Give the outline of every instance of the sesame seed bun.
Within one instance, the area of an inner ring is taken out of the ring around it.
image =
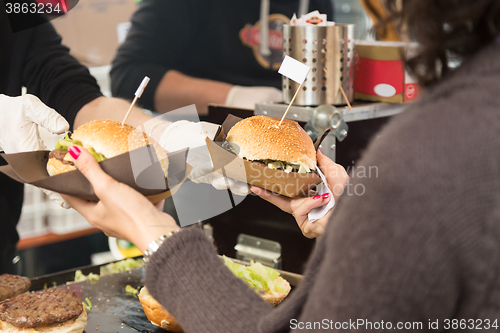
[[[54,158],[50,158],[47,163],[47,171],[50,176],[56,175],[62,173],[72,171],[77,169],[76,167],[70,164],[65,164],[59,160]]]
[[[138,296],[141,304],[147,317],[151,322],[153,324],[171,332],[183,332],[182,328],[172,315],[155,299],[150,295],[146,287],[143,287]],[[286,291],[278,294],[259,294],[265,302],[274,306],[280,303],[289,293],[291,289],[290,283],[280,276],[278,276],[275,281],[285,287]]]
[[[260,295],[264,301],[265,300],[268,304],[275,306],[281,302],[289,293],[291,289],[289,282],[280,276],[278,276],[275,281],[275,284],[279,284],[283,286],[283,288],[284,286],[286,291],[282,293],[272,294],[266,294]]]
[[[84,147],[92,147],[98,153],[102,154],[107,158],[111,158],[146,145],[152,144],[160,161],[165,177],[167,177],[168,167],[168,163],[167,152],[155,141],[139,130],[129,125],[111,120],[95,120],[86,123],[77,128],[71,136],[72,139],[81,141]],[[58,160],[51,158],[48,162],[47,169],[50,175],[54,175],[76,169],[74,166],[65,164]]]
[[[166,330],[173,332],[183,332],[182,328],[177,322],[174,317],[163,308],[160,303],[155,300],[149,293],[146,287],[143,287],[139,293],[138,297],[142,306],[147,317],[151,322],[153,324]]]
[[[310,137],[297,122],[285,119],[279,127],[280,119],[266,116],[253,116],[240,121],[231,128],[226,139],[232,146],[236,145],[239,152],[239,156],[251,161],[264,160],[274,160],[281,161],[293,164],[303,163],[313,170],[316,164],[316,153],[314,145]]]

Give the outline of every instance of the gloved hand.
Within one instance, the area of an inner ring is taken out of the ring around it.
[[[193,168],[188,178],[195,183],[205,183],[210,184],[218,190],[230,189],[234,194],[243,196],[250,193],[248,185],[225,177],[216,172],[212,172],[212,165],[210,155],[206,146],[205,137],[213,138],[219,126],[208,122],[193,122],[182,120],[173,123],[164,131],[160,139],[159,144],[166,150],[171,152],[189,147],[189,151],[187,161]]]
[[[38,126],[41,126],[51,132],[57,134],[61,134],[69,129],[69,124],[61,115],[41,102],[36,96],[28,94],[16,97],[9,97],[0,93],[0,149],[9,154],[14,153],[40,150],[45,148],[39,134]],[[70,207],[62,198],[59,194],[48,190],[42,189],[51,199],[66,209]]]
[[[226,98],[225,105],[228,106],[243,108],[254,109],[256,103],[269,102],[281,102],[283,99],[282,91],[273,87],[263,87],[257,86],[253,87],[233,86],[229,92]]]

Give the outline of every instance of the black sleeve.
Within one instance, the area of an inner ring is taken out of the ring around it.
[[[327,0],[312,0],[309,5],[309,12],[316,10],[317,10],[322,14],[327,14],[327,20],[330,21],[336,21],[334,20],[335,16],[334,13],[333,1]]]
[[[112,65],[111,76],[111,87],[113,96],[132,99],[136,90],[145,75],[150,77],[150,81],[140,100],[141,105],[154,111],[154,95],[158,85],[167,71],[176,68],[189,46],[192,37],[196,30],[197,22],[200,22],[201,16],[205,3],[201,3],[197,6],[193,5],[191,1],[185,0],[180,1],[162,0],[143,0],[141,6],[133,16],[131,20],[132,25],[125,41],[119,48]]]
[[[23,59],[22,82],[27,88],[28,92],[37,96],[46,104],[54,109],[64,116],[72,128],[77,113],[84,105],[102,95],[95,79],[90,74],[88,70],[69,54],[69,49],[61,44],[61,38],[50,23],[46,23],[35,28],[23,31],[16,34],[17,51],[22,54],[13,53],[15,57],[19,56]]]

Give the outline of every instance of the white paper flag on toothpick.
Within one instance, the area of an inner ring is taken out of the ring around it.
[[[278,71],[279,73],[300,84],[302,84],[310,70],[310,67],[300,62],[295,59],[288,56],[285,56],[281,65]]]

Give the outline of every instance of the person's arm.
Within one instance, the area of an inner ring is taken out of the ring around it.
[[[132,102],[117,98],[99,97],[84,105],[78,112],[75,118],[74,127],[75,128],[89,121],[96,119],[108,119],[122,122],[129,108],[131,103]],[[127,118],[126,123],[132,126],[137,127],[149,122],[153,117],[147,114],[137,107],[134,107]],[[147,134],[147,127],[143,129]],[[165,125],[166,128],[167,123]]]
[[[476,251],[482,243],[463,230],[472,225],[476,233],[485,227],[462,215],[459,207],[467,206],[469,196],[457,190],[457,184],[469,184],[463,189],[473,189],[477,186],[445,167],[447,147],[436,148],[436,137],[426,138],[427,134],[417,135],[421,127],[411,118],[401,130],[397,130],[401,123],[394,124],[392,131],[399,131],[395,136],[384,133],[376,146],[371,148],[354,175],[362,178],[354,179],[348,192],[341,198],[309,263],[301,283],[279,307],[266,314],[261,313],[258,303],[250,299],[245,304],[235,286],[231,286],[225,291],[218,264],[208,250],[209,244],[194,230],[179,233],[168,239],[152,257],[146,270],[146,285],[153,296],[179,320],[191,332],[246,332],[246,325],[251,325],[253,332],[280,332],[300,330],[300,324],[315,323],[328,324],[310,331],[367,331],[370,326],[360,326],[358,330],[349,325],[335,328],[335,323],[365,323],[390,323],[392,330],[399,323],[422,326],[412,326],[413,330],[428,330],[429,320],[440,320],[441,330],[444,318],[453,318],[460,295],[462,278],[458,258],[469,250]],[[480,267],[488,267],[490,260],[486,259]],[[467,216],[473,217],[475,211],[472,207]]]
[[[309,264],[302,283],[277,309],[273,309],[228,270],[216,255],[212,245],[200,230],[188,228],[166,239],[162,246],[151,257],[146,269],[146,285],[151,294],[173,315],[186,331],[230,333],[251,332],[273,332],[293,330],[298,323],[317,322],[340,323],[360,320],[395,325],[399,322],[428,324],[428,320],[444,319],[452,317],[459,291],[456,259],[450,250],[448,241],[455,231],[449,228],[439,232],[440,227],[432,218],[440,220],[433,209],[414,209],[414,202],[406,196],[398,194],[398,189],[420,183],[423,190],[435,182],[427,184],[419,177],[415,177],[409,182],[404,179],[406,172],[415,172],[414,168],[404,168],[396,177],[392,171],[379,182],[376,178],[362,184],[368,187],[365,196],[342,197],[334,217],[335,223],[330,223]],[[63,197],[92,224],[104,230],[107,234],[131,241],[143,252],[150,242],[160,236],[178,228],[172,218],[155,210],[145,198],[128,187],[113,180],[102,171],[93,157],[83,149],[75,155],[75,145],[70,150],[76,165],[93,186],[100,201],[96,203],[67,196]],[[430,208],[435,198],[428,196],[426,191],[416,192],[420,204]],[[391,163],[398,158],[388,158],[386,165],[379,165],[383,173],[393,170]],[[440,208],[440,216],[449,218],[448,211]],[[424,172],[419,172],[426,180],[432,181]],[[375,150],[374,155],[380,154],[381,150]],[[428,328],[424,326],[414,330]]]
[[[113,95],[131,99],[136,88],[136,82],[140,82],[145,75],[151,78],[150,82],[139,103],[149,109],[162,113],[192,104],[196,104],[197,110],[201,113],[206,113],[208,102],[224,104],[228,93],[232,86],[226,83],[189,76],[178,71],[184,56],[190,47],[191,36],[196,33],[204,7],[192,6],[191,1],[178,2],[158,0],[145,0],[131,19],[132,26],[125,40],[119,48],[114,60],[111,72],[111,84]]]
[[[69,54],[69,49],[61,44],[61,38],[50,23],[46,23],[37,27],[17,33],[15,37],[19,47],[14,49],[13,56],[22,57],[22,82],[27,88],[28,93],[35,95],[45,104],[54,109],[64,117],[72,127],[77,114],[85,105],[102,96],[96,81],[90,74],[88,70]]]
[[[122,121],[130,105],[130,101],[116,98],[109,98],[102,96],[96,81],[90,74],[87,69],[69,54],[69,50],[61,44],[61,39],[49,23],[36,28],[30,40],[31,46],[27,55],[23,75],[28,91],[38,96],[44,103],[53,108],[66,118],[72,128],[76,128],[84,123],[96,119],[107,119]],[[126,123],[136,127],[141,125],[154,118],[144,113],[141,109],[134,107],[127,119]]]
[[[132,25],[126,39],[119,48],[114,60],[111,72],[111,88],[114,96],[130,99],[137,86],[146,74],[152,79],[138,104],[162,114],[195,103],[199,114],[207,114],[209,103],[254,109],[255,103],[267,101],[282,101],[282,91],[273,87],[243,87],[205,77],[200,73],[187,73],[186,54],[199,51],[192,44],[196,43],[195,36],[199,34],[208,19],[208,6],[221,6],[205,1],[180,1],[144,0],[138,10],[131,19]],[[206,50],[210,53],[204,66],[213,66],[212,59],[216,53],[226,58],[225,50]]]
[[[176,319],[188,332],[272,332],[293,330],[297,322],[355,322],[359,319],[372,322],[389,322],[393,325],[404,322],[428,324],[428,320],[452,318],[459,295],[459,275],[457,263],[457,248],[464,244],[460,238],[467,235],[447,224],[463,227],[455,206],[440,204],[456,197],[457,193],[449,191],[456,183],[455,175],[448,170],[439,168],[431,174],[424,172],[426,161],[436,161],[441,151],[426,154],[419,148],[408,147],[408,141],[414,144],[425,140],[406,128],[402,131],[410,138],[394,149],[396,139],[390,135],[382,136],[386,142],[369,153],[363,166],[377,166],[377,174],[368,179],[355,179],[353,186],[360,185],[366,187],[362,195],[345,196],[339,199],[338,206],[310,262],[300,285],[276,310],[268,306],[252,291],[230,273],[215,254],[212,245],[200,230],[188,228],[166,239],[162,246],[151,257],[146,269],[146,286],[150,292]],[[148,201],[136,192],[105,175],[90,154],[83,150],[74,163],[93,185],[100,202],[94,203],[65,196],[66,200],[93,224],[107,233],[133,242],[144,252],[148,243],[177,226],[171,218],[156,212]],[[467,246],[475,247],[475,239],[469,239]],[[411,159],[415,154],[419,156],[420,164]],[[400,168],[394,169],[395,161],[400,161]]]
[[[197,27],[202,18],[205,4],[195,5],[190,0],[180,1],[144,0],[131,19],[132,24],[125,41],[121,44],[113,61],[110,76],[113,96],[131,99],[134,93],[144,76],[150,76],[150,81],[139,102],[140,105],[148,109],[156,111],[154,99],[157,88],[165,75],[168,71],[179,67],[189,47],[192,37],[196,32]]]
[[[200,114],[207,114],[208,110],[208,104],[214,103],[239,108],[254,109],[256,103],[273,101],[277,102],[282,100],[282,92],[274,87],[260,86],[251,86],[247,87],[234,85],[224,82],[193,77],[183,74],[175,70],[169,70],[161,80],[155,93],[155,107],[158,112],[164,113],[189,104],[196,104],[197,109]]]
[[[14,50],[13,57],[19,57],[23,59],[22,66],[22,82],[27,88],[28,92],[40,98],[43,103],[54,109],[66,119],[73,129],[84,123],[96,119],[110,119],[118,121],[122,121],[130,105],[130,101],[114,98],[107,98],[103,96],[95,79],[90,74],[88,70],[69,54],[69,49],[61,43],[61,38],[49,22],[31,29],[19,32],[15,36],[15,41],[17,46]],[[127,119],[127,123],[136,127],[148,122],[152,117],[143,112],[140,108],[134,107]],[[161,133],[162,126],[155,128],[155,133]],[[149,121],[149,127],[155,124]]]
[[[206,114],[209,103],[221,104],[225,104],[227,96],[233,85],[223,82],[192,77],[175,70],[169,70],[163,77],[157,87],[154,98],[154,103],[156,111],[162,113],[166,112],[191,104],[196,104],[197,110],[202,114]]]

